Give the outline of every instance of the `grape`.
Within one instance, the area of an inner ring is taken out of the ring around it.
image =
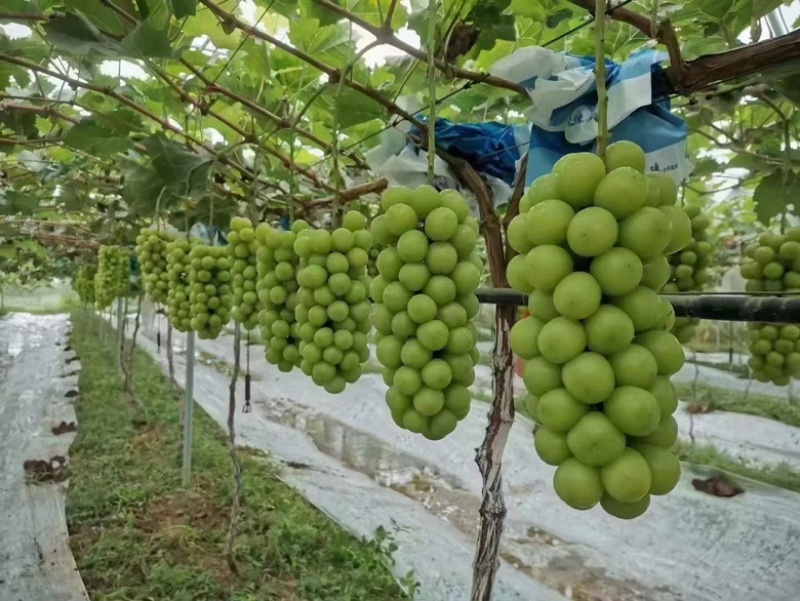
[[[265,223],[259,224],[254,233],[259,245],[257,253],[257,275],[256,290],[261,308],[258,319],[264,344],[266,360],[283,372],[289,372],[294,367],[300,367],[302,358],[299,349],[301,339],[298,324],[295,317],[295,310],[298,305],[298,286],[296,275],[300,259],[294,250],[295,242],[303,232],[308,232],[309,225],[305,221],[299,220],[292,225],[292,231],[283,231],[276,229]]]
[[[167,297],[168,316],[171,325],[179,332],[187,332],[191,330],[191,312],[190,293],[188,281],[189,269],[189,257],[192,246],[191,242],[185,238],[177,238],[167,244],[167,275],[169,282]]]
[[[187,287],[189,291],[190,314],[190,326],[197,334],[200,339],[216,339],[225,325],[229,322],[232,302],[231,278],[230,269],[232,261],[227,247],[211,246],[200,244],[194,244],[189,252],[188,259],[189,266],[187,278]]]
[[[367,299],[370,281],[366,273],[372,236],[366,227],[366,219],[358,211],[350,211],[344,216],[343,226],[332,231],[306,229],[299,234],[293,248],[300,258],[297,280],[300,286],[295,314],[301,339],[299,351],[302,358],[301,369],[330,394],[339,394],[349,384],[357,382],[362,372],[362,365],[369,357],[367,335],[371,328],[369,320],[370,305]]]
[[[522,259],[508,263],[508,280],[514,288],[529,295],[529,314],[513,326],[510,335],[511,350],[524,361],[523,379],[528,392],[524,410],[536,423],[534,449],[543,462],[557,467],[553,482],[555,492],[568,506],[584,511],[599,504],[608,514],[630,520],[646,512],[652,496],[670,493],[680,477],[680,464],[670,448],[678,435],[673,414],[679,404],[669,377],[680,369],[684,361],[683,348],[671,332],[675,310],[656,293],[670,276],[669,254],[680,253],[687,243],[690,219],[677,204],[676,188],[666,174],[644,174],[644,152],[632,142],[621,142],[609,146],[605,163],[592,153],[569,154],[554,165],[553,172],[534,181],[509,228],[509,242]]]
[[[114,299],[127,295],[130,289],[131,259],[129,250],[120,246],[110,246],[102,245],[98,254],[98,266],[95,278],[95,306],[101,310],[108,308]]]
[[[232,261],[231,272],[231,278],[233,293],[233,302],[231,316],[234,321],[240,323],[247,330],[251,330],[258,326],[258,314],[262,307],[262,303],[258,300],[257,285],[257,255],[259,248],[259,243],[256,239],[255,230],[252,223],[248,218],[235,217],[231,219],[230,228],[227,238]]]
[[[700,208],[696,206],[686,206],[685,211],[691,222],[691,237],[688,243],[681,252],[677,252],[669,256],[670,275],[668,283],[663,287],[663,292],[702,291],[711,280],[709,270],[713,248],[708,236],[707,229],[710,224],[710,220],[700,212]],[[687,343],[692,340],[695,334],[695,329],[700,320],[686,317],[677,317],[671,331],[681,343]]]
[[[136,239],[136,253],[146,296],[153,302],[161,304],[167,302],[169,283],[167,263],[167,245],[174,239],[173,235],[167,232],[150,228],[142,228]]]
[[[80,266],[76,274],[72,279],[72,286],[82,302],[91,305],[95,304],[95,277],[97,270],[97,265],[93,264],[85,264]]]
[[[479,308],[474,293],[481,279],[482,265],[475,252],[478,235],[477,223],[469,214],[469,207],[461,195],[452,190],[437,192],[433,187],[425,185],[415,189],[393,188],[384,193],[381,204],[386,213],[373,221],[372,231],[375,239],[387,245],[375,261],[379,274],[373,281],[369,294],[375,302],[369,318],[378,332],[377,358],[384,367],[384,379],[389,387],[385,397],[393,419],[399,427],[434,440],[441,439],[451,433],[470,410],[471,394],[468,388],[475,380],[477,330],[472,321]]]
[[[367,269],[367,275],[371,278],[378,276],[377,259],[384,246],[375,243],[373,239],[373,245],[368,252],[369,259]]]
[[[766,233],[761,235],[757,242],[747,247],[740,271],[746,282],[745,289],[750,292],[789,292],[788,297],[800,292],[800,228],[789,228],[782,234]],[[763,323],[749,323],[748,328],[750,357],[748,364],[753,375],[759,382],[771,382],[778,386],[788,385],[792,379],[800,376],[800,326]]]

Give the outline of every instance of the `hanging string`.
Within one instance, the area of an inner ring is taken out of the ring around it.
[[[245,401],[242,410],[243,413],[249,413],[253,410],[250,403],[251,397],[251,387],[250,364],[250,331],[246,330],[246,361],[245,384]]]
[[[155,225],[157,234],[161,234],[161,227],[160,204],[163,196],[167,188],[163,187],[156,201],[155,216]],[[160,303],[156,303],[156,312],[157,330],[156,334],[157,350],[160,355],[161,349],[161,316]]]

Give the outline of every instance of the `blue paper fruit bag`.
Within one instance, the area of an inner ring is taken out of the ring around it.
[[[539,47],[525,47],[495,63],[490,70],[491,74],[524,85],[534,105],[525,113],[532,124],[526,181],[528,185],[536,178],[551,171],[553,164],[565,154],[595,150],[598,127],[596,119],[597,101],[593,58],[576,56]],[[667,172],[678,183],[690,173],[692,165],[686,158],[687,127],[684,121],[670,112],[668,98],[659,99],[654,96],[654,82],[663,75],[660,63],[668,58],[667,53],[651,50],[636,52],[622,65],[606,60],[606,79],[608,99],[608,121],[612,142],[623,140],[635,142],[646,152],[646,170]]]

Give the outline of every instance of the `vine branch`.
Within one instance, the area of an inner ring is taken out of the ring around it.
[[[314,0],[314,2],[339,16],[348,20],[375,36],[380,43],[390,45],[421,61],[428,62],[428,57],[426,52],[402,41],[394,34],[391,28],[391,18],[395,3],[390,8],[390,12],[383,26],[376,26],[329,0]],[[434,66],[441,71],[448,75],[509,90],[527,96],[524,87],[501,78],[460,68],[446,61],[439,59],[434,59]]]

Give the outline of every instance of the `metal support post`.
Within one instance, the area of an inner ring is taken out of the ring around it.
[[[186,337],[186,361],[185,384],[184,420],[183,443],[182,468],[182,482],[184,487],[188,487],[191,480],[192,448],[193,434],[193,414],[194,402],[193,395],[195,352],[195,332],[189,331]]]
[[[123,371],[122,366],[123,356],[124,330],[124,318],[123,311],[124,301],[122,297],[117,297],[117,347],[116,351],[118,372],[122,375]]]

